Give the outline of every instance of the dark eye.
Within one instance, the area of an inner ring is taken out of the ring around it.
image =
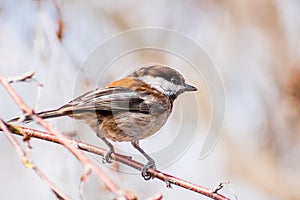
[[[178,78],[176,77],[172,77],[171,80],[171,82],[175,84],[175,85],[179,85],[180,83],[178,82],[180,82]]]

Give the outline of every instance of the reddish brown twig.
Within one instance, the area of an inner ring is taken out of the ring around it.
[[[80,151],[74,147],[72,143],[62,134],[58,131],[54,129],[51,125],[38,116],[34,114],[34,111],[28,106],[25,103],[19,96],[11,86],[7,80],[1,76],[0,77],[0,82],[12,98],[23,112],[30,116],[44,128],[56,137],[57,141],[70,151],[77,159],[81,161],[84,166],[92,170],[105,184],[109,190],[115,194],[115,196],[119,197],[120,196],[124,196],[124,192],[105,174],[87,157]]]
[[[10,83],[19,82],[21,82],[29,80],[33,80],[33,77],[35,73],[34,71],[30,71],[30,72],[25,73],[22,75],[9,78],[6,80]]]
[[[148,200],[162,200],[163,198],[164,197],[160,194],[158,194],[152,197],[147,199]]]
[[[55,195],[58,199],[67,200],[72,199],[66,195],[57,188],[46,176],[38,167],[28,160],[26,153],[21,147],[16,140],[15,140],[10,131],[3,120],[1,118],[0,120],[0,127],[6,135],[9,140],[15,148],[17,151],[17,152],[21,158],[22,161],[25,166],[33,170],[51,189]]]
[[[220,190],[211,190],[207,188],[203,187],[173,176],[153,169],[149,169],[148,172],[154,175],[154,177],[159,179],[166,183],[168,187],[173,184],[178,186],[201,194],[216,200],[228,200],[230,199],[216,192]],[[52,134],[45,132],[24,127],[12,125],[8,125],[11,132],[22,136],[28,138],[32,137],[41,139],[56,143],[61,144],[59,140]],[[77,140],[68,139],[73,145],[79,149],[102,156],[106,154],[106,150]],[[113,154],[112,157],[114,160],[124,164],[140,171],[144,165],[128,157],[116,154]]]

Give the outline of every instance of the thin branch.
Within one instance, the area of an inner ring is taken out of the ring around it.
[[[37,83],[37,87],[38,91],[37,92],[37,96],[36,100],[35,109],[39,108],[38,107],[41,93],[41,89],[43,85],[43,84],[39,82],[39,81],[32,77],[36,74],[35,73],[34,71],[30,71],[23,74],[23,75],[11,77],[9,78],[7,78],[8,83],[14,83],[18,82],[35,81],[33,82]]]
[[[104,173],[86,156],[80,151],[73,146],[72,142],[69,141],[63,134],[56,130],[48,123],[44,120],[35,114],[33,110],[28,106],[25,103],[19,96],[4,77],[0,76],[0,82],[16,103],[23,112],[30,116],[44,128],[52,134],[55,135],[56,138],[59,142],[61,144],[71,152],[76,158],[82,162],[84,166],[91,169],[104,183],[111,192],[115,194],[116,197],[124,196],[126,198],[124,195],[125,193]]]
[[[158,194],[152,197],[147,199],[148,200],[162,200],[163,198],[164,197],[160,194]]]
[[[148,172],[152,174],[156,178],[162,180],[169,188],[173,184],[191,191],[204,195],[212,199],[219,200],[230,200],[230,199],[218,193],[219,190],[212,190],[196,184],[187,181],[165,173],[153,169],[149,169]],[[31,137],[40,139],[56,143],[61,144],[59,140],[52,134],[45,132],[29,128],[18,126],[12,125],[8,125],[11,132],[15,134],[20,135],[26,138],[31,138]],[[76,140],[68,139],[70,143],[72,143],[74,147],[87,152],[102,156],[106,154],[106,150],[86,143]],[[123,164],[138,170],[142,170],[143,164],[131,159],[127,156],[125,156],[114,153],[112,156],[113,159]]]
[[[23,75],[11,77],[9,78],[7,78],[8,83],[21,82],[29,80],[32,80],[35,73],[34,71],[29,71],[31,72],[24,73]]]
[[[5,123],[1,118],[0,120],[0,126],[3,131],[6,135],[9,140],[15,148],[21,159],[24,165],[29,168],[33,170],[51,189],[57,198],[63,200],[67,200],[72,199],[66,195],[55,186],[38,167],[28,160],[26,152],[23,150],[19,144],[12,135],[10,131]]]

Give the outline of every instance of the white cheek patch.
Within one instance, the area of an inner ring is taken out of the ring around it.
[[[139,80],[141,80],[148,84],[152,87],[165,94],[169,96],[177,93],[177,91],[184,89],[184,86],[178,85],[176,85],[173,83],[164,79],[165,78],[157,77],[148,76],[144,76]]]

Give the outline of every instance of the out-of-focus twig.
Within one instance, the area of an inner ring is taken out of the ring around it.
[[[13,83],[19,82],[32,81],[36,82],[38,87],[38,91],[37,96],[35,109],[37,109],[39,103],[41,91],[41,89],[43,85],[43,84],[39,82],[39,81],[32,77],[36,74],[35,73],[34,71],[30,71],[23,74],[23,75],[11,77],[9,78],[7,78],[7,80],[10,84]]]
[[[18,76],[14,76],[14,77],[7,78],[7,81],[10,83],[25,81],[26,81],[33,78],[33,77],[35,73],[34,71],[29,71],[31,72],[27,72],[22,75]]]
[[[152,197],[147,199],[148,200],[162,200],[163,198],[164,197],[160,194],[158,194]]]
[[[57,198],[63,200],[70,200],[71,198],[66,195],[56,187],[56,185],[51,182],[46,176],[38,167],[28,160],[26,152],[25,152],[14,138],[11,133],[6,124],[1,118],[0,120],[0,125],[1,129],[6,135],[9,140],[15,148],[21,159],[24,165],[29,168],[33,170],[51,189]]]
[[[61,144],[66,148],[87,168],[91,169],[105,184],[110,191],[117,197],[123,196],[125,197],[126,192],[123,192],[108,176],[104,173],[87,157],[80,151],[73,146],[72,142],[71,142],[61,133],[53,128],[52,127],[51,125],[35,114],[33,110],[28,106],[25,103],[19,96],[11,86],[9,82],[4,77],[0,76],[0,82],[12,98],[23,112],[30,116],[44,128],[52,134],[54,135],[57,140]]]
[[[65,25],[64,27],[64,22],[61,9],[60,5],[56,0],[52,0],[52,3],[55,9],[57,17],[56,21],[57,25],[56,32],[57,39],[61,42],[63,38],[64,29]]]

